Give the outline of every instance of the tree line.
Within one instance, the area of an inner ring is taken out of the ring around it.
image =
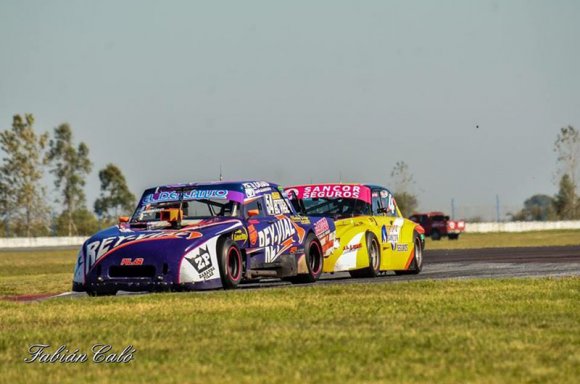
[[[553,150],[557,156],[557,164],[555,178],[558,183],[558,192],[553,196],[542,194],[535,194],[524,201],[523,207],[519,212],[507,214],[514,221],[543,221],[566,220],[580,220],[580,195],[577,185],[580,162],[580,131],[569,125],[560,129],[553,144]],[[395,164],[390,175],[395,189],[394,196],[403,215],[407,217],[418,208],[418,200],[416,195],[410,192],[412,186],[415,182],[408,166],[403,160]]]
[[[511,215],[513,221],[536,221],[559,220],[576,220],[580,219],[580,201],[577,182],[578,172],[578,167],[580,159],[580,132],[570,125],[560,128],[552,148],[557,155],[557,161],[556,180],[560,179],[558,183],[559,188],[557,193],[553,196],[542,194],[536,194],[532,196],[524,201],[524,207],[517,213]]]
[[[419,204],[417,196],[411,192],[412,187],[415,183],[414,177],[410,170],[408,165],[403,161],[397,161],[395,164],[390,174],[394,189],[392,192],[399,209],[404,217],[408,217],[417,210],[418,204]]]
[[[524,201],[523,207],[519,212],[507,214],[514,221],[538,221],[561,220],[580,220],[580,195],[577,184],[580,162],[580,131],[569,125],[560,129],[553,144],[553,150],[557,156],[557,167],[554,179],[558,181],[558,192],[553,196],[542,194],[535,194]],[[395,189],[394,196],[403,215],[407,217],[418,208],[418,200],[416,195],[410,192],[412,186],[415,182],[407,164],[403,161],[399,161],[394,166],[390,175]]]
[[[0,132],[0,148],[4,155],[0,167],[0,216],[3,225],[0,229],[0,237],[30,237],[55,235],[62,236],[89,235],[101,228],[115,223],[120,215],[129,214],[134,208],[136,197],[129,189],[122,171],[114,164],[109,164],[98,172],[100,183],[100,195],[94,202],[92,210],[88,209],[84,189],[87,176],[92,172],[93,164],[89,156],[89,147],[83,142],[75,144],[71,127],[67,122],[55,127],[52,133],[36,133],[34,126],[33,114],[13,115],[12,127]],[[577,190],[578,164],[580,160],[580,132],[569,124],[558,132],[553,148],[557,155],[557,169],[556,176],[559,180],[559,191],[554,195],[536,194],[525,200],[523,208],[518,212],[510,215],[512,220],[520,221],[571,220],[580,219],[580,196]],[[390,176],[396,185],[395,200],[406,217],[418,207],[417,195],[410,193],[410,188],[415,182],[406,162],[396,162]],[[57,199],[49,202],[44,182],[47,173],[53,176]]]
[[[35,120],[33,114],[13,115],[12,127],[0,132],[0,148],[4,155],[0,167],[0,217],[3,223],[0,233],[1,237],[31,237],[57,235],[63,236],[90,235],[100,228],[116,222],[118,215],[130,213],[135,204],[135,197],[128,188],[125,177],[116,164],[109,164],[98,172],[100,183],[100,194],[94,203],[92,211],[88,209],[84,189],[87,176],[92,172],[93,164],[89,156],[89,147],[84,143],[75,144],[70,124],[64,123],[55,128],[52,133],[36,133],[34,126]],[[46,194],[45,179],[47,173],[53,175],[57,198],[56,201],[50,201]]]

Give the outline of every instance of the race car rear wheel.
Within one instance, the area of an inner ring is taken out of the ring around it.
[[[323,269],[324,257],[322,252],[322,248],[318,240],[314,234],[310,233],[307,237],[304,243],[306,262],[308,269],[308,273],[302,274],[288,278],[291,283],[296,284],[312,283],[317,281],[320,277]]]
[[[408,270],[395,271],[396,275],[413,274],[418,274],[421,272],[423,264],[423,250],[421,238],[419,234],[414,233],[414,254]]]
[[[366,234],[366,240],[367,250],[369,261],[369,267],[362,269],[357,270],[349,271],[350,275],[355,278],[370,277],[376,277],[380,272],[380,250],[379,246],[378,241],[374,235],[370,232]]]
[[[243,264],[242,254],[236,243],[228,238],[219,242],[218,244],[218,261],[221,278],[224,289],[235,289],[242,280]]]

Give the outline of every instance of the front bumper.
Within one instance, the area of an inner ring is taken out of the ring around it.
[[[150,281],[152,280],[138,281],[106,280],[101,282],[89,282],[85,284],[77,282],[73,282],[72,290],[75,292],[86,292],[90,294],[94,294],[115,295],[118,291],[139,292],[159,292],[182,291],[190,291],[214,289],[218,289],[222,287],[221,281],[217,280],[211,280],[203,282],[191,283],[170,283],[163,281]]]

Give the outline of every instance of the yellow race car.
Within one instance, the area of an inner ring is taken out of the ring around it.
[[[420,225],[402,217],[392,193],[386,188],[377,185],[336,183],[330,184],[299,185],[284,188],[297,212],[310,216],[334,219],[336,227],[336,239],[333,245],[334,249],[324,260],[323,272],[334,272],[347,271],[354,277],[374,277],[385,271],[393,271],[397,274],[418,274],[423,266],[424,230]]]

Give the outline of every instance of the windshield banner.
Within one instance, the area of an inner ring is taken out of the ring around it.
[[[295,186],[284,189],[290,198],[306,199],[319,198],[345,198],[358,199],[371,204],[371,193],[369,188],[363,185],[335,184],[320,184],[318,185]]]
[[[224,199],[242,203],[244,200],[244,194],[238,191],[211,189],[193,189],[182,192],[175,190],[156,192],[158,193],[152,193],[145,196],[142,204],[147,204],[165,202],[175,202],[180,200],[182,193],[183,195],[182,200],[185,201],[191,200],[214,199]]]

